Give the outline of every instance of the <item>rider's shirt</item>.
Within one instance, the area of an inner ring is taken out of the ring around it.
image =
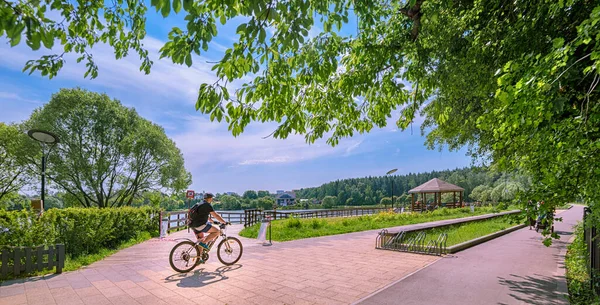
[[[197,207],[194,212],[198,214],[193,217],[192,216],[192,221],[190,225],[192,227],[198,227],[206,224],[208,221],[209,214],[214,211],[214,210],[211,204],[204,200],[202,203],[196,203]]]

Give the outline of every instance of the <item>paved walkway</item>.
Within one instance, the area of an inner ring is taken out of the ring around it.
[[[78,271],[23,280],[5,282],[0,285],[0,305],[37,304],[176,304],[180,305],[191,304],[348,304],[360,300],[389,285],[439,260],[439,257],[379,250],[374,249],[377,230],[278,243],[265,248],[251,239],[243,239],[244,252],[239,264],[229,267],[221,265],[213,251],[207,264],[198,267],[188,274],[178,274],[171,269],[168,262],[168,254],[176,242],[170,239],[193,236],[187,230],[170,235],[168,240],[154,239],[126,249]],[[425,226],[419,224],[389,229],[395,231]],[[491,263],[507,265],[494,254]],[[453,223],[462,220],[448,220],[434,223]],[[527,232],[532,238],[531,243],[537,243],[533,233]],[[402,301],[409,298],[403,294]],[[460,279],[453,279],[458,283],[462,283]],[[443,265],[437,263],[431,266]]]
[[[566,297],[566,283],[564,275],[564,257],[568,242],[573,232],[572,226],[583,217],[583,209],[580,205],[558,214],[564,221],[555,224],[555,231],[562,237],[549,248],[542,245],[540,235],[529,229],[525,228],[445,258],[407,278],[398,282],[363,300],[360,304],[400,304],[443,304],[448,305],[461,304],[568,304]]]

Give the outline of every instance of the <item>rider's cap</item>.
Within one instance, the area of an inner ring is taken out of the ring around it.
[[[211,193],[205,193],[203,198],[205,199],[212,198],[215,196]]]

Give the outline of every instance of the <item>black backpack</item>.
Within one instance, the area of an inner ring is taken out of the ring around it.
[[[189,226],[198,219],[199,215],[198,210],[199,206],[205,202],[201,202],[203,203],[195,204],[189,209],[187,214],[187,225]]]

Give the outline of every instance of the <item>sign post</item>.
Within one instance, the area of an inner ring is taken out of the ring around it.
[[[189,220],[190,214],[189,216],[190,204],[191,200],[194,198],[195,194],[194,190],[187,190],[186,192],[186,196],[188,203],[188,214],[186,218],[186,224]],[[188,224],[188,234],[190,230]]]

